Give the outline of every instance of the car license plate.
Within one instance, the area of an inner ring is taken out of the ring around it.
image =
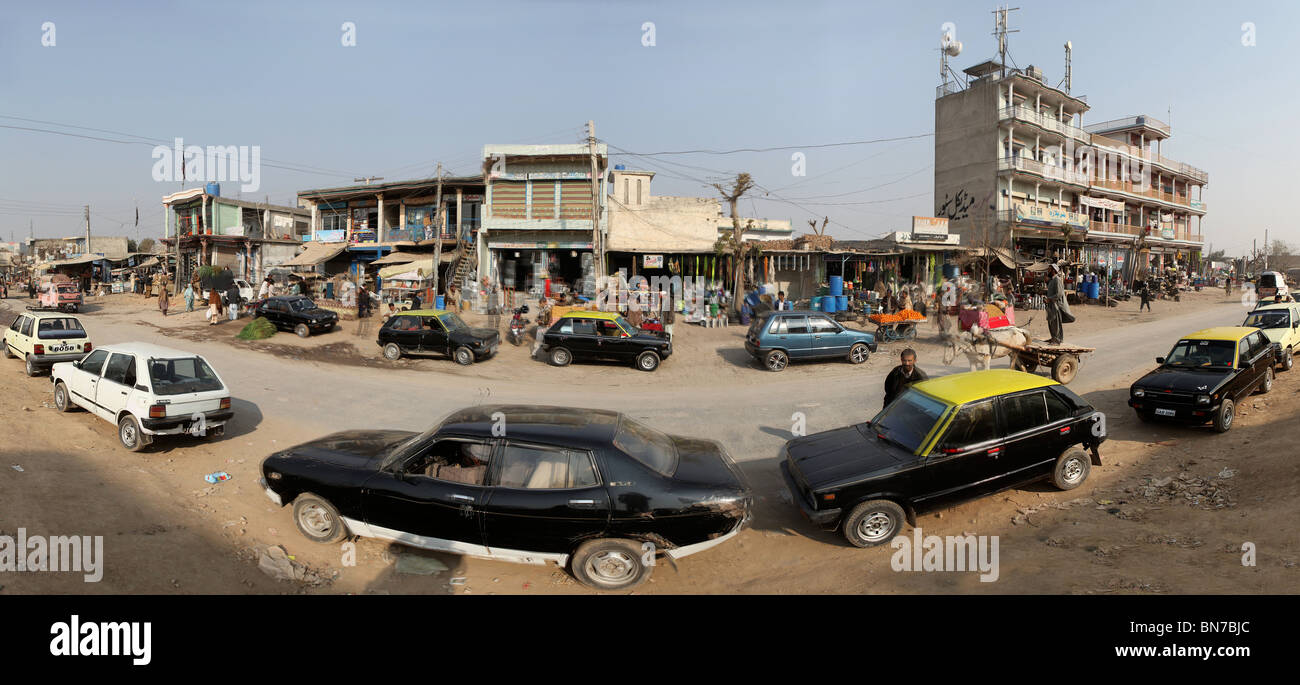
[[[50,352],[71,352],[76,350],[75,345],[65,343],[63,344],[47,346],[47,350]]]
[[[1156,416],[1161,416],[1172,417],[1176,415],[1176,411],[1172,409],[1159,408],[1155,409]]]

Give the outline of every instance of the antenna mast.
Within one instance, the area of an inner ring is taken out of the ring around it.
[[[998,8],[993,12],[995,15],[995,30],[993,34],[998,39],[998,44],[999,60],[1001,72],[1001,77],[1006,77],[1006,63],[1008,48],[1007,34],[1020,31],[1008,29],[1008,14],[1012,11],[1017,11],[1021,8],[1011,8],[1003,6]]]

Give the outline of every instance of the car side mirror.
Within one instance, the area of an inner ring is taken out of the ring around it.
[[[1163,365],[1165,362],[1165,357],[1156,357],[1156,363],[1159,364]]]

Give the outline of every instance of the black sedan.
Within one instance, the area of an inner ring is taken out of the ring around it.
[[[1192,333],[1179,340],[1167,356],[1155,359],[1160,366],[1136,381],[1130,388],[1129,404],[1143,422],[1165,419],[1194,424],[1211,423],[1216,432],[1226,432],[1232,427],[1235,417],[1235,404],[1251,392],[1269,393],[1274,381],[1274,365],[1282,359],[1285,352],[1259,329],[1251,327],[1217,327]]]
[[[258,303],[255,308],[255,316],[264,317],[280,330],[292,331],[304,339],[312,334],[332,331],[340,319],[337,313],[318,307],[309,297],[298,295],[270,297]]]
[[[311,540],[329,544],[349,535],[387,539],[423,548],[485,558],[566,567],[581,582],[596,589],[626,589],[647,580],[659,555],[675,559],[718,545],[736,535],[750,519],[753,496],[743,474],[718,442],[666,435],[616,412],[569,408],[496,405],[459,410],[425,433],[370,430],[341,432],[270,455],[262,464],[263,486],[276,505],[292,504],[298,529]]]
[[[912,385],[869,422],[792,439],[781,450],[781,469],[788,488],[806,517],[827,529],[841,529],[850,543],[861,548],[885,544],[900,532],[904,519],[914,525],[916,515],[1043,479],[1065,491],[1079,486],[1087,479],[1092,465],[1101,465],[1098,447],[1106,438],[1105,416],[1065,387],[1043,377],[1012,370],[990,370],[944,376]]]
[[[449,356],[461,365],[469,365],[492,356],[497,352],[500,342],[500,334],[493,329],[469,327],[456,313],[445,310],[430,309],[404,311],[400,314],[392,316],[379,331],[376,343],[382,347],[385,358],[394,361],[408,354],[440,354]]]

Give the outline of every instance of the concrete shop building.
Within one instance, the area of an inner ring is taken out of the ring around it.
[[[269,269],[293,258],[308,232],[309,213],[304,209],[253,202],[219,196],[219,187],[212,194],[203,186],[168,195],[163,198],[164,243],[169,253],[177,254],[177,282],[188,282],[200,266],[229,267],[235,275],[251,282],[257,282]]]
[[[312,253],[325,258],[311,264],[312,256],[297,260],[302,266],[314,267],[330,259],[343,260],[354,275],[359,267],[382,263],[399,263],[394,252],[419,252],[419,259],[430,259],[441,232],[443,254],[440,263],[444,272],[440,283],[446,285],[458,259],[473,260],[473,250],[481,224],[482,208],[485,197],[485,185],[482,176],[442,178],[442,212],[437,212],[438,178],[430,178],[302,191],[298,193],[298,203],[310,211]]]
[[[595,288],[597,239],[603,242],[608,226],[605,172],[607,165],[607,146],[599,143],[596,150],[595,201],[599,204],[593,221],[593,182],[590,150],[588,144],[560,144],[552,145],[486,145],[483,149],[483,166],[486,183],[487,200],[477,244],[479,288],[483,278],[507,291],[540,293],[550,281],[552,291],[572,291],[594,296]]]
[[[1059,258],[1111,267],[1131,266],[1141,238],[1146,239],[1138,261],[1160,267],[1177,254],[1190,264],[1203,245],[1201,221],[1205,213],[1204,188],[1209,178],[1203,170],[1161,156],[1161,142],[1170,136],[1170,126],[1148,116],[1132,116],[1086,127],[1081,120],[1090,107],[1085,98],[1047,84],[1039,68],[1013,69],[988,60],[965,70],[965,83],[946,82],[938,88],[935,110],[935,216],[946,217],[966,247],[1010,247],[1044,258]],[[1059,254],[1068,235],[1071,246],[1070,255]]]

